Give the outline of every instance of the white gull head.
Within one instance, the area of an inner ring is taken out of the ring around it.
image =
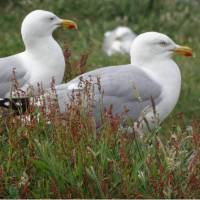
[[[178,45],[171,39],[167,36],[161,33],[155,32],[148,32],[141,34],[135,38],[135,39],[132,43],[130,51],[131,60],[131,64],[138,65],[143,65],[147,63],[151,63],[155,61],[163,60],[171,58],[174,52],[183,55],[187,56],[191,56],[191,49],[188,47]]]
[[[70,29],[73,28],[77,28],[77,26],[74,21],[69,20],[65,20],[61,19],[57,16],[51,12],[42,10],[36,10],[31,12],[24,18],[24,19],[22,23],[21,30],[22,37],[26,47],[27,49],[29,46],[33,46],[36,41],[36,44],[38,40],[38,42],[42,41],[40,40],[47,37],[52,37],[52,35],[53,31],[59,27],[64,26]]]

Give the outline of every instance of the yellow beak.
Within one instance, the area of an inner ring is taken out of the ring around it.
[[[78,28],[77,24],[73,21],[65,19],[62,19],[60,23],[59,24],[61,27],[65,27],[69,29],[77,29]]]
[[[192,50],[190,47],[186,46],[181,46],[177,45],[177,46],[174,50],[175,53],[180,55],[187,56],[189,57],[193,55]]]

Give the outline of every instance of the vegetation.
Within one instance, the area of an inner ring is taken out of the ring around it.
[[[0,47],[0,57],[14,54],[24,49],[19,32],[22,19],[30,11],[36,9],[43,9],[52,11],[63,18],[73,19],[79,26],[79,32],[59,30],[54,34],[63,47],[67,44],[71,51],[70,61],[71,71],[66,72],[65,82],[84,70],[90,70],[98,67],[128,63],[130,57],[117,55],[109,58],[102,51],[103,32],[119,25],[129,25],[137,34],[147,31],[156,31],[165,33],[174,39],[177,43],[191,46],[196,54],[196,58],[188,59],[180,57],[174,58],[181,68],[182,76],[182,88],[180,100],[172,114],[154,132],[147,134],[142,138],[138,137],[133,134],[129,135],[119,128],[119,120],[112,115],[112,111],[103,113],[105,121],[99,130],[94,129],[92,117],[80,107],[69,107],[69,111],[64,115],[59,114],[56,105],[52,106],[50,114],[46,115],[43,108],[39,110],[34,109],[25,115],[32,115],[29,121],[24,114],[18,118],[12,114],[0,115],[0,197],[5,198],[200,198],[200,136],[199,130],[200,108],[199,102],[200,86],[200,63],[199,59],[200,15],[199,11],[200,5],[197,0],[122,0],[51,0],[36,0],[32,1],[22,0],[1,0],[0,5],[1,16],[0,21],[1,28],[0,35],[1,40]],[[65,56],[69,56],[67,51]]]

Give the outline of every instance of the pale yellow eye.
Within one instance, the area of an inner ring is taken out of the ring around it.
[[[169,44],[165,41],[160,41],[159,44],[160,46],[164,47],[168,45]]]
[[[55,20],[55,17],[50,17],[49,20],[51,21]]]

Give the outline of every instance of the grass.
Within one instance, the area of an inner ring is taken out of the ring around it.
[[[190,59],[179,57],[175,58],[181,69],[182,77],[182,89],[179,101],[174,111],[157,130],[140,138],[128,135],[118,128],[118,121],[111,116],[105,115],[105,121],[101,128],[96,132],[92,124],[91,116],[76,107],[64,116],[60,115],[53,106],[51,115],[46,116],[42,111],[38,122],[37,118],[38,110],[31,112],[32,120],[23,122],[12,115],[5,117],[1,115],[0,124],[0,194],[1,198],[200,198],[200,149],[199,126],[200,110],[199,101],[200,87],[199,83],[200,77],[199,45],[200,27],[199,23],[200,17],[198,1],[183,1],[159,0],[155,1],[145,0],[122,1],[118,0],[99,1],[95,0],[62,0],[52,1],[48,0],[22,1],[8,0],[10,1],[0,1],[0,10],[1,14],[0,23],[1,27],[0,36],[1,40],[0,47],[0,57],[14,54],[24,49],[19,32],[22,19],[30,11],[34,9],[44,9],[53,11],[61,17],[72,19],[79,24],[79,33],[71,31],[59,30],[54,34],[62,46],[67,42],[72,52],[70,59],[71,64],[77,61],[82,54],[88,54],[86,69],[89,70],[103,66],[122,64],[130,62],[128,56],[121,56],[117,55],[109,58],[102,52],[102,46],[103,34],[106,30],[111,29],[120,24],[129,26],[137,33],[154,30],[165,33],[174,39],[177,43],[187,45],[193,48],[197,57]],[[65,82],[70,76],[66,73]],[[47,123],[50,119],[51,123]]]

